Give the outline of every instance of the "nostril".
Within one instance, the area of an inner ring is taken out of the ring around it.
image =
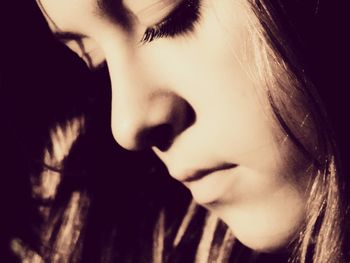
[[[155,127],[150,128],[148,131],[146,131],[144,135],[147,137],[147,141],[153,146],[157,147],[160,151],[165,151],[170,147],[175,136],[174,129],[172,125],[170,124],[162,124]]]
[[[182,131],[193,125],[196,121],[196,115],[194,110],[191,106],[191,105],[186,102],[185,103],[185,112],[184,116],[183,123]]]
[[[161,151],[167,151],[171,146],[175,138],[176,137],[193,124],[196,120],[196,116],[192,107],[185,101],[181,101],[181,105],[179,102],[177,105],[177,111],[173,110],[171,115],[168,118],[168,122],[164,122],[145,129],[139,134],[137,139],[142,148],[145,147],[155,146]]]
[[[139,105],[132,107],[133,104],[123,102],[118,105],[124,105],[124,108],[117,108],[118,104],[114,101],[112,107],[112,129],[114,137],[119,144],[126,149],[135,151],[142,150],[147,148],[156,147],[161,151],[167,151],[174,142],[175,138],[181,135],[183,131],[190,127],[196,121],[196,115],[190,104],[182,98],[169,92],[165,94],[161,93],[154,95],[150,99],[142,98],[142,106]],[[124,111],[124,115],[119,113]]]

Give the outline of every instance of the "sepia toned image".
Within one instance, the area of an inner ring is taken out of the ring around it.
[[[0,246],[0,263],[215,263],[341,263],[350,262],[350,185],[346,152],[348,148],[348,59],[349,47],[346,43],[349,33],[345,2],[326,0],[21,0],[1,2],[0,13],[2,38],[0,64],[1,133]]]

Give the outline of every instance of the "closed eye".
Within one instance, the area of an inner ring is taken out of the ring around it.
[[[68,47],[84,61],[91,70],[96,70],[103,66],[105,61],[105,57],[102,51],[95,42],[95,41],[88,37],[84,35],[76,33],[70,32],[55,32],[54,35],[57,39]]]
[[[143,43],[151,42],[157,38],[168,37],[173,37],[184,34],[188,33],[194,30],[194,26],[196,21],[198,21],[200,14],[199,10],[200,4],[200,0],[184,0],[164,19],[158,23],[152,26],[147,28],[145,32],[141,41]]]

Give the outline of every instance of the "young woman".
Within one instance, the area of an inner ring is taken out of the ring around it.
[[[42,220],[37,248],[28,248],[19,239],[12,241],[12,249],[25,260],[113,262],[253,262],[257,261],[342,262],[348,260],[347,246],[348,228],[346,223],[348,203],[346,169],[340,159],[341,151],[336,142],[345,137],[334,121],[330,121],[322,98],[339,91],[327,91],[330,85],[341,87],[341,76],[334,80],[337,64],[333,47],[341,43],[330,34],[324,39],[322,34],[327,25],[336,25],[335,20],[326,24],[326,15],[332,14],[334,6],[326,2],[219,0],[130,1],[38,0],[36,4],[54,37],[77,54],[92,72],[79,73],[82,78],[77,87],[92,87],[94,102],[86,105],[90,98],[80,98],[82,104],[80,111],[48,125],[50,142],[41,157],[46,165],[32,181],[32,196],[45,200],[56,200],[55,205],[39,206]],[[113,152],[105,118],[110,104],[112,133],[117,143],[125,149],[143,153],[129,154],[118,148],[118,153]],[[101,99],[109,97],[102,95],[109,79],[111,84],[111,102]],[[163,163],[170,177],[181,183],[184,187],[165,177]],[[116,161],[106,160],[91,153],[96,151]],[[191,202],[184,188],[189,190],[195,202],[206,210]],[[114,174],[123,177],[117,180],[99,174]],[[88,156],[82,161],[77,158],[82,151]],[[57,186],[61,193],[68,193],[65,198],[59,198]],[[84,170],[89,176],[75,176]],[[113,208],[124,212],[112,213]]]

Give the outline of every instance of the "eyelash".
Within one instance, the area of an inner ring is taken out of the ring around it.
[[[141,43],[148,43],[158,38],[169,37],[174,37],[178,35],[187,33],[193,31],[195,22],[199,19],[200,15],[199,8],[199,0],[184,0],[177,6],[173,12],[161,22],[151,27],[147,28],[142,38]]]

